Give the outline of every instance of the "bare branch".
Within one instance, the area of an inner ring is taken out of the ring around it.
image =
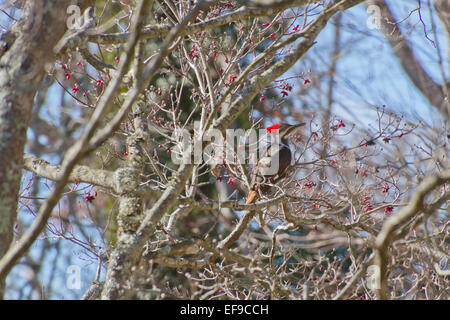
[[[231,22],[253,17],[268,16],[280,12],[289,8],[298,7],[307,4],[310,0],[298,0],[294,1],[288,1],[280,3],[279,5],[268,8],[250,8],[245,6],[238,9],[233,12],[214,18],[204,22],[189,25],[183,30],[179,32],[179,36],[193,35],[205,31],[225,25]],[[129,33],[117,33],[115,34],[90,34],[86,35],[88,41],[102,44],[125,43],[129,37]],[[167,25],[152,25],[145,28],[140,36],[140,40],[156,38],[163,38],[167,36],[173,28],[175,26]]]
[[[87,166],[76,165],[68,177],[68,182],[77,182],[87,183],[114,190],[113,177],[114,173],[110,171],[97,169],[93,169]],[[34,157],[24,153],[24,167],[25,169],[35,173],[40,176],[55,181],[60,180],[62,172],[61,171],[62,169],[60,165],[54,166],[42,159]]]
[[[381,8],[383,19],[380,20],[382,30],[390,44],[403,69],[410,79],[416,88],[420,90],[427,100],[446,118],[450,118],[450,103],[449,98],[444,95],[443,87],[434,81],[423,67],[417,58],[412,48],[405,37],[401,32],[399,28],[395,23],[395,19],[389,8],[384,0],[369,0],[366,5],[375,5]]]
[[[396,238],[396,232],[400,230],[411,218],[423,211],[426,215],[432,215],[435,211],[442,203],[450,198],[450,193],[447,192],[437,200],[435,205],[428,209],[425,203],[425,197],[429,195],[433,190],[450,181],[450,170],[446,170],[437,175],[432,175],[425,178],[418,186],[414,192],[408,206],[400,210],[397,214],[393,215],[384,223],[383,227],[377,237],[375,243],[375,263],[379,270],[380,282],[380,287],[377,291],[377,295],[379,299],[388,299],[387,282],[388,259],[389,255],[388,251],[389,247]]]

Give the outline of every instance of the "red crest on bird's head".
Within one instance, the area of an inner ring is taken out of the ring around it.
[[[272,133],[273,130],[275,130],[279,129],[280,125],[281,124],[274,124],[274,125],[267,127],[266,130],[270,133]]]

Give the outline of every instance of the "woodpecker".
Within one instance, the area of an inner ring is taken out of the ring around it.
[[[260,192],[264,193],[270,188],[269,183],[273,183],[282,177],[291,163],[292,155],[288,140],[297,130],[299,128],[306,124],[302,123],[294,125],[283,123],[266,128],[272,134],[276,133],[275,130],[277,130],[279,135],[279,143],[271,144],[268,147],[265,157],[261,158],[253,169],[251,181],[251,187],[247,197],[246,204],[250,204],[255,202],[258,200]],[[264,175],[265,168],[268,168],[278,157],[278,169],[276,173],[271,175]]]

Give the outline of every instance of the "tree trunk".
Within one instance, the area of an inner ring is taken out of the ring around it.
[[[53,48],[66,30],[66,8],[72,4],[78,4],[81,12],[92,0],[75,1],[65,0],[35,0],[26,2],[20,21],[13,25],[0,41],[0,183],[0,258],[7,251],[13,238],[13,225],[17,216],[17,207],[23,164],[23,156],[27,130],[30,123],[34,98],[37,90],[45,74],[45,66],[54,60]],[[0,297],[3,296],[5,285],[4,281],[0,280]]]

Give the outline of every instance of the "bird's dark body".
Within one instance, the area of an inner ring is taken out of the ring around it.
[[[281,124],[278,129],[280,137],[280,143],[269,145],[265,156],[259,160],[252,173],[251,188],[247,198],[246,204],[250,204],[254,202],[258,199],[258,194],[267,192],[270,188],[270,185],[280,179],[286,173],[286,169],[290,166],[292,158],[292,153],[288,144],[288,138],[301,126],[305,124],[302,123],[298,125]],[[265,174],[266,170],[265,169],[272,165],[273,161],[278,161],[278,171],[274,174]]]
[[[290,164],[292,159],[292,153],[287,145],[280,145],[278,148],[270,146],[268,148],[266,157],[262,158],[259,162],[255,167],[252,175],[251,188],[254,191],[259,185],[263,192],[264,184],[273,183],[274,179],[282,177],[285,172],[287,168]],[[276,175],[265,175],[264,172],[265,165],[269,166],[269,165],[274,163],[278,161],[278,169]]]

